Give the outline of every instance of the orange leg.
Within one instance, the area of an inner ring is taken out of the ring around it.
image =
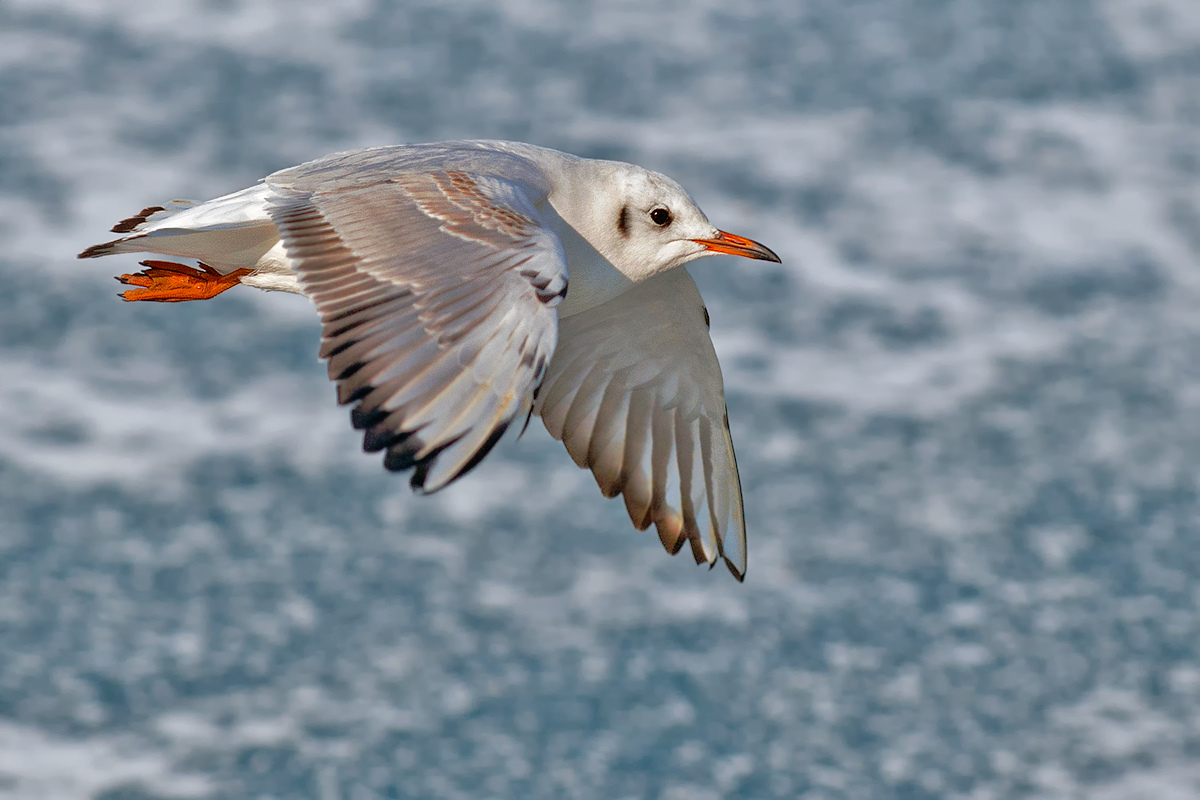
[[[123,284],[140,287],[123,292],[120,296],[127,301],[179,302],[193,300],[210,299],[239,283],[242,277],[249,274],[251,270],[243,268],[224,274],[201,262],[198,270],[178,263],[154,260],[139,262],[148,269],[135,274],[123,274],[116,279]]]

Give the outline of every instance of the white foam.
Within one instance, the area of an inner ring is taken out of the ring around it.
[[[328,42],[328,32],[359,16],[373,4],[367,0],[349,0],[333,5],[314,3],[274,3],[240,2],[194,5],[184,11],[178,6],[170,4],[149,4],[134,0],[106,0],[102,4],[89,0],[14,0],[8,4],[12,12],[57,12],[96,26],[113,26],[136,36],[159,41],[163,39],[211,44],[259,52],[301,54],[310,51],[305,45],[317,41]],[[315,59],[323,54],[321,48],[313,48],[311,54]]]
[[[1110,29],[1124,47],[1128,55],[1141,59],[1162,58],[1194,52],[1200,39],[1200,6],[1191,0],[1102,0],[1099,6],[1109,23]]]
[[[1054,752],[1045,754],[1049,759],[1031,772],[1030,777],[1037,798],[1086,797],[1107,800],[1186,800],[1200,795],[1200,769],[1187,751],[1186,743],[1191,736],[1190,725],[1151,706],[1138,693],[1101,686],[1073,706],[1056,710],[1051,715],[1052,741],[1071,754],[1069,758],[1053,759]],[[1070,762],[1106,764],[1120,773],[1099,783],[1066,768]]]
[[[209,778],[177,769],[168,756],[131,737],[106,735],[72,738],[52,736],[43,731],[14,723],[0,722],[0,800],[88,800],[108,791],[132,786],[165,798],[196,798],[210,796],[217,788]]]
[[[334,464],[356,464],[366,460],[351,458],[358,451],[344,413],[336,408],[315,380],[270,374],[243,386],[230,385],[228,395],[204,400],[171,388],[173,369],[164,364],[140,364],[146,374],[159,376],[158,388],[141,392],[115,390],[81,365],[79,372],[9,356],[0,360],[7,378],[0,387],[0,417],[20,422],[0,429],[0,456],[24,469],[65,481],[78,488],[88,484],[118,485],[171,498],[183,490],[188,472],[206,457],[253,454],[262,459],[282,460],[307,475],[315,475]]]

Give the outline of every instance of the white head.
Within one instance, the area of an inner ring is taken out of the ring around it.
[[[566,188],[556,186],[551,201],[560,215],[599,253],[628,278],[638,281],[704,256],[721,253],[779,262],[778,256],[760,243],[716,229],[680,185],[665,175],[626,163],[580,159],[572,162],[567,171],[573,173],[584,172]]]

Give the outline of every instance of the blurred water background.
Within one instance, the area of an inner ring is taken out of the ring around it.
[[[663,798],[1011,798],[1200,799],[1200,316],[1200,4],[1190,0],[832,0],[613,2],[0,0],[0,798],[30,800],[213,798]],[[363,453],[315,358],[318,328],[307,300],[241,290],[204,303],[122,305],[112,278],[136,259],[74,260],[123,216],[172,197],[204,199],[247,186],[272,170],[352,146],[463,137],[509,138],[656,167],[683,182],[717,225],[768,243],[784,265],[711,258],[692,267],[711,312],[745,489],[751,548],[747,583],[665,556],[652,533],[639,534],[537,423],[449,491],[422,500]]]

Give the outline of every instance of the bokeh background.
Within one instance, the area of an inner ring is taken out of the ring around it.
[[[1193,0],[665,0],[661,2],[0,0],[0,798],[28,800],[211,798],[663,798],[1068,798],[1181,800],[1200,797],[1200,5]],[[126,214],[173,197],[203,199],[247,186],[269,172],[340,148],[461,137],[511,138],[661,169],[683,182],[718,225],[770,244],[784,264],[712,258],[692,267],[710,308],[745,489],[752,552],[747,583],[665,556],[652,533],[638,533],[537,423],[449,491],[420,499],[363,453],[315,358],[318,325],[305,299],[237,290],[207,303],[123,305],[112,278],[137,259],[74,260]]]

